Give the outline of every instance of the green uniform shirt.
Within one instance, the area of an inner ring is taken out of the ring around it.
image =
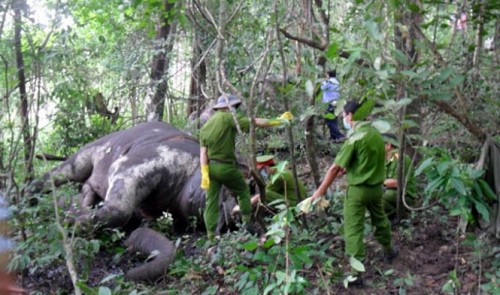
[[[415,196],[416,192],[416,181],[413,168],[411,164],[411,160],[409,156],[405,154],[404,157],[404,174],[406,178],[407,176],[406,183],[407,181],[406,190],[406,195]],[[390,159],[386,164],[386,178],[396,179],[398,178],[397,173],[398,159],[397,152],[394,152]]]
[[[375,185],[382,184],[385,178],[385,149],[383,139],[379,131],[368,122],[360,122],[355,127],[352,133],[342,147],[334,162],[337,165],[347,170],[347,178],[349,186],[362,185]]]
[[[284,199],[286,193],[289,206],[295,206],[297,203],[297,196],[295,192],[294,178],[292,173],[289,171],[284,171],[275,181],[274,183],[269,182],[266,187],[266,202],[269,203],[278,199]],[[300,192],[301,198],[306,198],[306,190],[303,183],[299,180],[298,187]]]
[[[232,113],[217,110],[210,120],[204,124],[200,131],[200,145],[208,148],[208,158],[211,159],[226,162],[236,161],[235,152],[235,148],[236,136],[238,131],[234,121]],[[243,132],[248,132],[250,122],[248,118],[244,117],[238,117],[238,122]]]

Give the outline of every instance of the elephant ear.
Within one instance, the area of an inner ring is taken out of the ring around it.
[[[361,121],[366,119],[371,113],[375,106],[375,100],[370,98],[371,99],[365,98],[367,99],[360,101],[361,105],[358,109],[352,116],[352,120],[355,121]]]

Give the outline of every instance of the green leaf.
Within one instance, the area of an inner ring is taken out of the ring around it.
[[[413,286],[414,283],[412,279],[406,278],[404,280],[405,285],[409,286]]]
[[[400,74],[404,74],[403,75],[408,77],[409,79],[410,77],[410,80],[416,76],[416,73],[413,71],[409,70],[405,70],[400,72],[402,73]]]
[[[272,290],[276,288],[277,285],[275,283],[271,283],[273,284],[268,285],[265,289],[263,294],[265,295],[272,291]]]
[[[110,295],[112,294],[111,290],[107,287],[99,287],[98,291],[98,295]]]
[[[315,115],[319,114],[318,113],[315,109],[314,107],[310,106],[308,108],[304,110],[300,116],[300,121],[301,121],[308,117]]]
[[[407,1],[406,4],[407,4],[409,9],[413,12],[417,12],[416,13],[420,12],[420,10],[421,10],[419,6],[412,1]]]
[[[361,49],[357,48],[356,48],[352,50],[348,59],[349,63],[353,64],[353,62],[354,64],[359,57],[360,57],[361,53]]]
[[[451,211],[450,209],[449,215],[452,216],[459,216],[464,212],[460,209],[452,209]]]
[[[471,168],[472,167],[468,166],[472,170],[468,172],[471,179],[478,179],[484,174],[484,170]]]
[[[479,184],[479,182],[475,181],[474,181],[472,185],[474,193],[475,193],[475,199],[482,200],[484,195],[482,190]]]
[[[431,192],[435,191],[438,188],[442,186],[445,181],[446,180],[442,177],[438,177],[428,184],[426,188],[426,191]]]
[[[450,87],[454,87],[462,83],[464,79],[464,76],[462,75],[457,75],[455,76],[450,80],[449,85]]]
[[[389,3],[392,9],[393,8],[400,8],[401,4],[401,1],[399,0],[390,0]]]
[[[372,20],[368,20],[364,22],[364,26],[368,33],[371,38],[377,40],[381,40],[383,36],[379,32],[377,23]]]
[[[256,241],[251,241],[249,242],[244,244],[243,247],[246,250],[251,251],[255,250],[258,246],[258,245]]]
[[[327,49],[325,54],[328,59],[332,60],[337,57],[338,54],[339,44],[335,42],[333,42]]]
[[[217,294],[217,289],[218,291],[219,287],[215,285],[212,285],[205,289],[201,295],[210,295]]]
[[[357,271],[360,272],[365,272],[365,268],[362,262],[355,258],[356,257],[351,256],[349,260],[349,262],[352,268]]]
[[[487,207],[482,203],[477,201],[474,201],[474,204],[476,209],[485,220],[487,221],[491,220],[489,218],[489,211]]]
[[[371,113],[375,105],[375,100],[370,98],[361,104],[361,105],[355,112],[352,116],[352,120],[357,121],[361,121],[367,118]]]
[[[485,181],[481,179],[479,179],[478,182],[483,192],[487,197],[489,199],[493,201],[497,200],[497,196],[491,188],[489,184]]]
[[[400,50],[395,50],[395,56],[398,62],[402,63],[404,65],[409,65],[409,61],[408,58],[404,52]]]
[[[381,71],[376,71],[376,75],[380,78],[379,79],[383,80],[387,80],[387,79],[389,76],[388,71],[383,70]]]
[[[302,253],[295,256],[297,257],[297,258],[305,264],[312,264],[313,262],[307,253]]]
[[[454,94],[450,92],[444,91],[442,92],[434,92],[436,93],[429,96],[431,97],[428,97],[432,100],[441,101],[445,100],[444,101],[450,100],[453,96],[454,98]]]
[[[374,127],[381,133],[385,133],[390,131],[391,130],[391,126],[389,122],[382,120],[376,120],[371,123],[373,127]]]
[[[439,163],[436,168],[439,174],[440,175],[444,175],[445,173],[450,167],[451,162],[447,161],[445,162]]]
[[[448,68],[443,69],[439,74],[439,76],[437,78],[438,81],[441,82],[442,82],[448,78],[453,72],[454,71],[453,68],[448,67]]]
[[[418,128],[421,126],[418,123],[413,120],[406,120],[406,119],[402,121],[402,128],[405,130],[411,128]]]
[[[450,179],[452,186],[460,195],[465,196],[468,194],[468,191],[462,180],[455,178]]]
[[[346,289],[347,289],[350,282],[354,282],[357,278],[357,277],[350,275],[348,276],[343,280],[343,284]]]
[[[434,164],[434,158],[426,158],[418,167],[416,171],[415,169],[415,175],[419,175],[423,172],[433,164]]]
[[[265,243],[263,245],[264,248],[268,249],[275,244],[275,242],[273,238],[268,238],[270,239],[267,239]]]
[[[281,285],[283,281],[284,281],[286,277],[286,273],[285,273],[281,271],[277,271],[275,275],[276,275],[277,281],[277,285]]]

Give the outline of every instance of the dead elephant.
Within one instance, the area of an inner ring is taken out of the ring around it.
[[[52,183],[56,187],[68,182],[77,182],[83,184],[80,200],[81,207],[91,207],[102,201],[96,209],[85,211],[77,217],[77,222],[93,224],[99,223],[105,227],[120,227],[131,222],[134,216],[153,218],[161,217],[165,211],[171,213],[177,228],[185,227],[192,222],[194,216],[201,222],[205,201],[205,191],[200,188],[199,155],[199,144],[193,137],[167,124],[159,122],[146,122],[125,130],[115,132],[86,145],[60,165],[45,174],[43,178],[32,183],[31,193],[38,193],[50,190]],[[140,228],[131,234],[126,242],[129,248],[150,254],[154,250],[159,250],[159,255],[152,261],[127,273],[128,279],[153,281],[164,275],[174,256],[175,248],[165,236],[148,229]],[[218,225],[219,230],[230,222],[229,213],[235,205],[234,199],[223,192],[221,205],[228,214],[222,214]]]

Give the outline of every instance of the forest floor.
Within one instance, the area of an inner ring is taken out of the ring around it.
[[[441,209],[432,213],[406,220],[393,228],[393,239],[400,251],[399,256],[390,264],[384,263],[380,247],[371,234],[366,237],[367,251],[366,272],[363,276],[364,286],[351,286],[346,289],[341,281],[330,283],[324,294],[373,294],[495,294],[485,291],[478,292],[481,284],[499,288],[499,282],[494,282],[487,276],[496,272],[494,268],[498,266],[498,253],[495,261],[495,257],[491,256],[492,244],[479,238],[477,233],[457,234],[457,218],[448,218]],[[72,290],[71,282],[64,264],[37,270],[19,279],[19,283],[33,294],[72,294],[62,290]],[[92,270],[86,284],[97,286],[105,278],[112,274],[122,274],[132,266],[128,258],[132,258],[130,253],[115,262],[114,255],[103,249],[94,258],[91,264]],[[330,241],[332,246],[329,248],[343,249],[343,241],[332,235]],[[201,249],[191,251],[193,255],[200,253]],[[193,237],[191,246],[196,248]],[[443,288],[448,283],[449,289]],[[311,279],[317,275],[313,273]],[[220,291],[224,290],[222,285]]]
[[[313,290],[320,290],[319,294],[494,294],[500,290],[499,274],[497,269],[500,265],[498,241],[475,228],[471,228],[468,232],[462,233],[457,229],[458,221],[457,217],[450,217],[445,209],[438,205],[426,211],[414,213],[392,229],[394,243],[399,249],[399,256],[390,264],[384,262],[380,247],[371,233],[366,236],[367,256],[365,263],[366,271],[363,275],[364,285],[345,288],[342,279],[328,279],[318,280],[318,273],[314,267],[302,273],[311,283],[306,289],[305,294],[311,294]],[[18,283],[32,294],[72,294],[73,288],[65,264],[61,263],[25,272],[18,275]],[[121,275],[134,265],[141,262],[125,251],[118,259],[111,249],[102,249],[92,258],[89,275],[86,279],[87,286],[99,286],[103,280],[111,275]],[[337,235],[323,237],[332,245],[328,249],[338,258],[339,269],[348,269],[345,257],[343,261],[343,240]],[[204,250],[196,245],[196,239],[204,234],[200,232],[188,237],[182,235],[185,256],[202,255]],[[169,289],[175,289],[178,282],[178,294],[184,294],[186,287],[181,285],[187,279],[167,278]],[[211,281],[215,279],[224,284],[224,280],[213,274],[207,273],[192,278],[192,280]],[[229,286],[219,285],[217,294],[239,294],[223,290],[235,290]],[[202,294],[204,289],[194,289],[189,294]],[[129,294],[129,292],[118,292],[115,287],[113,294]],[[165,291],[154,294],[171,294]],[[170,237],[174,241],[180,237]],[[153,294],[146,291],[142,294]],[[161,287],[154,290],[162,290]]]

